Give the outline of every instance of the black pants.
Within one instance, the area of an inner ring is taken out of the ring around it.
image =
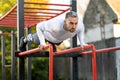
[[[56,45],[60,45],[63,41],[59,43],[54,43],[47,40],[45,41],[50,42],[48,43],[52,44],[54,53],[56,51],[57,51],[55,44]]]

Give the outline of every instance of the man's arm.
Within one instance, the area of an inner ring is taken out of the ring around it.
[[[43,33],[43,29],[44,29],[42,25],[41,24],[42,23],[37,24],[36,29],[36,31],[40,42],[40,46],[46,46],[45,39]]]
[[[84,32],[85,28],[84,30],[84,24],[82,23],[78,26],[81,26],[79,33],[77,33],[78,38],[80,42],[81,47],[82,46],[87,45],[84,41]]]

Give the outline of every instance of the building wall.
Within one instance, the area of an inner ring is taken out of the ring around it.
[[[100,41],[102,39],[102,35],[104,35],[106,40],[107,39],[114,37],[114,30],[113,23],[108,23],[110,24],[106,24],[102,27],[104,27],[105,35],[102,29],[101,31],[102,26],[99,25],[101,24],[94,25],[94,27],[88,30],[85,34],[85,42],[89,43],[92,42]]]

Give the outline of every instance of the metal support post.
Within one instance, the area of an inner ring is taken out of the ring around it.
[[[73,72],[72,76],[73,74],[72,80],[78,80],[78,58],[77,57],[73,57],[72,59],[73,61],[72,62],[72,66],[73,70],[72,68],[73,71],[72,74]],[[72,47],[74,47],[72,48],[77,47],[77,36],[76,36],[72,38]],[[77,9],[76,8],[76,0],[72,0],[72,11],[75,11],[75,13]]]
[[[18,41],[17,39],[18,43],[18,45],[17,43],[19,49],[20,39],[23,35],[24,37],[24,0],[17,0],[17,25],[18,37]],[[18,62],[18,80],[24,80],[25,78],[25,58],[23,57],[19,57]]]
[[[6,74],[5,61],[5,39],[4,35],[1,35],[1,45],[2,57],[2,80],[6,80]]]
[[[12,57],[11,66],[12,64],[11,71],[11,80],[16,80],[15,73],[16,75],[16,67],[15,64],[16,66],[15,62],[16,64],[15,52],[16,48],[15,50],[16,46],[16,39],[14,31],[11,31],[11,59]]]
[[[29,57],[27,57],[27,79],[30,80],[31,80],[31,58]],[[26,30],[26,34],[28,35],[31,31],[29,27],[27,27]],[[27,46],[27,50],[31,49],[31,43],[29,42]]]

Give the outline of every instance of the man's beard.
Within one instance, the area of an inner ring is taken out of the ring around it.
[[[71,33],[75,32],[76,29],[71,29],[69,30]]]

